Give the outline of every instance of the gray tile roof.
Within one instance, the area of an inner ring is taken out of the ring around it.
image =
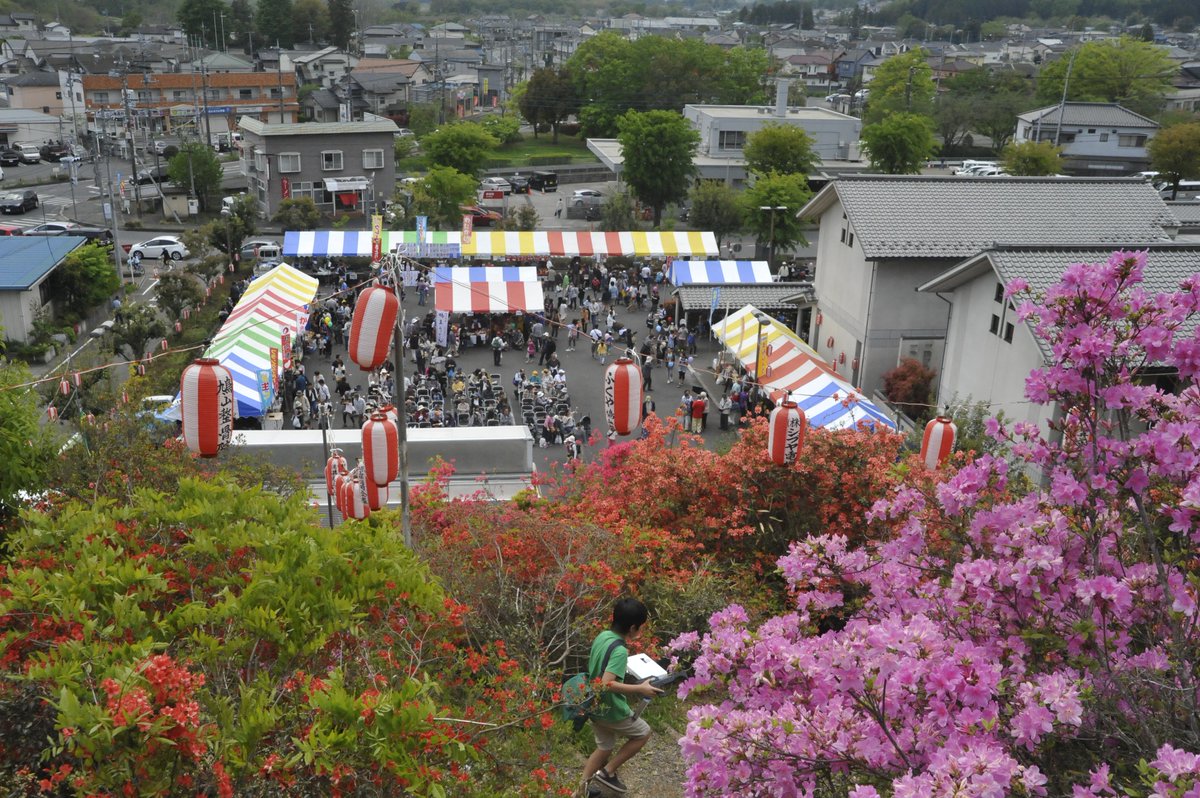
[[[964,258],[997,244],[1021,245],[1120,244],[1166,240],[1180,224],[1151,185],[1141,178],[1039,178],[844,175],[829,184],[798,214],[802,217],[816,217],[840,200],[867,259],[914,258]]]
[[[812,283],[784,282],[783,283],[757,284],[686,285],[675,289],[674,294],[679,297],[684,310],[706,310],[711,308],[714,289],[720,287],[719,309],[737,310],[748,304],[764,309],[793,307],[804,302],[803,296],[813,294]]]
[[[1179,220],[1181,224],[1181,229],[1191,229],[1200,228],[1200,201],[1194,202],[1175,202],[1167,203],[1167,207]]]
[[[1113,103],[1096,103],[1068,102],[1061,108],[1064,125],[1091,125],[1109,127],[1137,127],[1158,129],[1159,125],[1153,120]],[[1058,125],[1060,116],[1060,105],[1055,105],[1020,114],[1023,119],[1034,120],[1040,119],[1043,125]]]

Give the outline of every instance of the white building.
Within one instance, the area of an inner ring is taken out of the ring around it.
[[[935,294],[916,291],[957,263],[999,243],[1017,245],[1123,246],[1171,239],[1180,225],[1148,181],[1132,178],[973,178],[915,176],[843,175],[822,189],[797,215],[819,222],[815,284],[817,303],[808,339],[826,361],[839,362],[844,353],[846,373],[854,385],[868,393],[882,387],[882,375],[908,356],[936,369],[940,367],[951,305]]]
[[[1056,282],[1070,264],[1104,262],[1117,247],[1108,244],[1088,247],[994,247],[962,262],[918,288],[922,292],[937,295],[950,303],[950,319],[940,371],[938,396],[944,401],[954,398],[991,402],[990,414],[1002,412],[1009,421],[1027,421],[1043,426],[1053,416],[1054,407],[1034,405],[1025,401],[1025,379],[1032,370],[1047,365],[1049,354],[1048,343],[1036,334],[1033,323],[1017,321],[1013,303],[1004,298],[1004,287],[1019,277],[1038,293]],[[1200,270],[1200,244],[1151,242],[1147,245],[1130,244],[1127,249],[1149,249],[1143,288],[1152,293],[1176,290],[1181,280]]]
[[[1147,144],[1160,127],[1152,120],[1116,104],[1069,102],[1019,114],[1013,142],[1050,141],[1063,147],[1064,169],[1071,174],[1094,175],[1133,174],[1146,169],[1149,162]]]

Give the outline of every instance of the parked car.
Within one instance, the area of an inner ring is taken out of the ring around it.
[[[10,147],[0,150],[0,166],[15,166],[21,164],[21,153],[17,150]]]
[[[513,189],[511,184],[506,179],[499,177],[488,177],[480,180],[480,188],[484,191],[501,191],[507,195],[512,193]]]
[[[40,163],[41,159],[40,148],[32,144],[17,143],[11,147],[20,154],[21,162],[29,164]]]
[[[60,161],[63,157],[71,154],[70,147],[60,143],[58,144],[46,144],[39,148],[39,154],[42,160],[56,162]]]
[[[132,245],[129,250],[130,257],[137,256],[141,259],[157,260],[161,258],[164,251],[168,253],[168,257],[173,260],[178,260],[189,257],[190,253],[179,238],[172,236],[162,236]]]
[[[20,227],[12,225],[0,225],[0,237],[5,236],[18,236],[23,235],[23,229]]]
[[[464,214],[472,217],[474,227],[489,227],[502,220],[503,216],[499,212],[484,209],[478,206],[463,206],[462,210]]]
[[[530,178],[529,185],[531,189],[538,190],[546,193],[557,192],[558,184],[558,176],[555,171],[535,171]]]
[[[138,171],[136,181],[139,185],[154,184],[159,184],[168,180],[167,168],[163,166],[160,166]]]
[[[154,153],[160,156],[164,155],[168,147],[171,146],[170,143],[164,140],[155,140],[153,143],[153,149]]]
[[[48,222],[28,228],[24,231],[24,235],[31,236],[35,235],[44,236],[79,236],[105,244],[110,244],[112,240],[112,232],[108,228],[87,226],[71,222]]]
[[[517,194],[530,194],[530,177],[515,174],[507,179],[512,187],[512,193]]]
[[[273,259],[277,259],[281,256],[282,250],[281,246],[277,241],[266,239],[253,239],[244,241],[240,249],[241,258]]]
[[[23,213],[37,208],[39,204],[36,192],[30,188],[4,194],[0,199],[0,209],[4,214],[17,213]]]
[[[578,189],[573,191],[572,200],[572,204],[578,206],[598,204],[603,195],[600,191],[593,189]]]

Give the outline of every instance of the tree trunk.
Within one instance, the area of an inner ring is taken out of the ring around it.
[[[559,124],[556,120],[556,122],[552,123],[552,143],[556,145],[558,144]]]

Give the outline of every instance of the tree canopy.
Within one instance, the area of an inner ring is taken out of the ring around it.
[[[1164,96],[1171,86],[1171,79],[1179,69],[1163,50],[1155,45],[1129,37],[1118,39],[1086,42],[1075,49],[1073,65],[1071,54],[1065,54],[1041,68],[1037,81],[1037,99],[1044,104],[1055,104],[1061,101],[1067,69],[1071,69],[1067,92],[1068,101],[1105,102],[1117,103],[1141,114],[1153,114],[1159,110]]]
[[[434,228],[445,228],[454,229],[458,227],[462,216],[461,206],[474,202],[476,195],[476,182],[471,175],[464,174],[450,167],[434,166],[421,181],[414,186],[410,215],[426,215]]]
[[[936,150],[936,143],[932,135],[930,118],[915,114],[896,113],[877,123],[866,126],[862,131],[862,141],[873,168],[888,174],[916,174]]]
[[[1008,174],[1016,176],[1043,176],[1060,174],[1062,170],[1061,148],[1048,141],[1035,142],[1027,141],[1018,143],[1009,143],[1001,152],[1001,164]]]
[[[738,194],[723,182],[716,180],[696,180],[689,195],[690,206],[689,215],[689,225],[694,228],[713,232],[719,248],[725,237],[742,229],[744,222],[744,216]]]
[[[559,128],[562,122],[578,111],[580,104],[577,86],[567,69],[544,68],[534,71],[518,98],[518,106],[522,115],[534,128],[535,137],[539,124],[551,127],[553,141],[557,142]]]
[[[421,144],[430,162],[439,166],[448,167],[466,175],[475,176],[482,167],[489,154],[500,142],[480,125],[468,122],[460,122],[444,126],[422,138]]]
[[[211,197],[220,189],[223,178],[222,167],[211,147],[200,141],[188,141],[183,143],[176,154],[169,159],[167,166],[167,173],[170,181],[181,186],[193,187],[202,208],[207,208]]]
[[[753,185],[744,191],[741,200],[745,227],[754,232],[760,242],[773,243],[773,256],[778,252],[806,242],[801,221],[795,216],[812,196],[805,174],[786,174],[772,173],[756,179]]]
[[[819,159],[813,150],[813,141],[800,126],[775,123],[770,123],[748,135],[743,151],[747,169],[751,172],[761,176],[775,171],[782,174],[810,174]]]
[[[875,69],[875,76],[869,85],[869,94],[863,118],[865,124],[874,124],[895,113],[910,113],[927,116],[932,115],[935,90],[931,68],[927,62],[928,52],[918,47],[901,54],[890,57]]]
[[[98,244],[87,243],[69,253],[51,274],[50,281],[54,288],[54,295],[57,302],[61,303],[61,309],[76,316],[83,316],[92,308],[108,300],[121,286],[109,249]]]
[[[623,177],[639,200],[653,209],[655,225],[660,222],[663,209],[667,203],[679,201],[686,195],[689,181],[695,170],[693,159],[700,136],[680,114],[670,111],[655,111],[641,112],[631,111],[620,117],[618,138],[624,160],[622,171]]]
[[[1177,195],[1179,181],[1200,178],[1200,121],[1175,125],[1160,130],[1148,144],[1148,149],[1151,159],[1151,168],[1159,173],[1160,178],[1170,183],[1172,187],[1172,200]]]

